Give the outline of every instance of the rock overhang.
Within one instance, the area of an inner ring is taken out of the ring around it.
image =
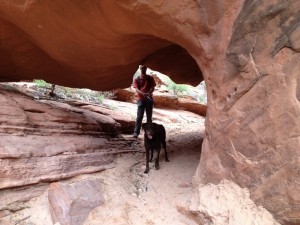
[[[163,13],[161,15],[159,6],[131,1],[128,5],[123,2],[107,1],[96,2],[50,1],[13,1],[8,4],[4,2],[0,3],[0,26],[2,27],[0,53],[1,64],[0,81],[14,81],[34,79],[43,79],[51,83],[73,87],[88,88],[96,90],[107,90],[128,87],[139,64],[143,63],[154,69],[167,74],[175,81],[197,85],[203,80],[202,74],[196,62],[186,49],[179,47],[185,35],[182,31],[178,30],[178,24]],[[177,9],[173,5],[173,10]]]
[[[174,4],[168,1],[114,1],[108,0],[98,1],[43,1],[0,1],[0,42],[0,81],[6,81],[41,78],[49,82],[74,87],[87,87],[97,90],[109,90],[115,88],[128,87],[139,64],[144,63],[149,67],[167,74],[176,82],[183,80],[187,83],[198,84],[205,77],[208,96],[208,108],[206,120],[206,137],[204,141],[201,160],[195,176],[204,183],[217,183],[224,179],[228,179],[250,190],[251,197],[273,214],[278,221],[288,224],[297,224],[300,220],[298,199],[295,190],[299,189],[299,177],[297,173],[299,169],[299,101],[299,60],[299,14],[300,6],[297,1],[233,1],[191,0],[179,1]],[[277,185],[283,178],[285,182]]]

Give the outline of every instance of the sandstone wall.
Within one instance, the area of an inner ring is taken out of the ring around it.
[[[232,25],[231,38],[225,45],[219,47],[224,51],[216,55],[210,66],[201,68],[207,81],[209,100],[206,124],[207,137],[203,145],[203,154],[196,175],[202,183],[218,183],[225,178],[232,180],[242,187],[247,187],[250,191],[251,197],[258,205],[262,205],[272,213],[282,223],[292,222],[296,224],[300,223],[299,193],[300,145],[300,109],[299,98],[297,94],[299,87],[299,63],[300,57],[299,50],[300,24],[299,9],[300,5],[292,1],[281,2],[273,1],[264,2],[260,1],[245,1]]]
[[[203,146],[203,154],[195,176],[195,182],[202,186],[220,183],[223,179],[227,179],[250,191],[250,197],[257,205],[261,205],[275,217],[281,224],[300,224],[299,190],[300,160],[300,119],[299,86],[300,56],[300,2],[293,0],[279,1],[226,0],[140,1],[133,0],[121,1],[104,0],[100,1],[39,1],[35,0],[11,1],[2,0],[0,4],[0,67],[0,81],[41,78],[53,83],[103,90],[128,87],[138,64],[142,63],[169,75],[175,82],[184,79],[186,83],[199,84],[203,76],[207,84],[208,102],[206,125],[206,136]],[[211,217],[202,209],[198,208],[199,217]]]

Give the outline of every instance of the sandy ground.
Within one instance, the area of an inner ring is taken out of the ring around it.
[[[186,124],[181,124],[178,128],[166,126],[168,133],[167,150],[168,148],[170,162],[165,162],[163,152],[161,155],[160,166],[160,170],[155,170],[153,162],[150,166],[150,172],[147,176],[143,172],[145,169],[145,154],[141,153],[121,155],[116,161],[116,167],[99,174],[103,182],[103,191],[105,194],[105,204],[93,210],[84,224],[85,225],[107,224],[105,225],[118,224],[142,225],[140,224],[152,225],[165,224],[180,225],[184,224],[191,225],[197,224],[185,216],[178,212],[177,207],[188,207],[193,194],[192,183],[193,176],[199,162],[203,132],[196,127]],[[141,138],[139,139],[140,147],[142,148]],[[187,129],[183,134],[183,129]]]

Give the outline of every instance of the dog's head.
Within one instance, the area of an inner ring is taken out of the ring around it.
[[[146,135],[148,139],[153,139],[153,137],[155,134],[155,125],[152,123],[143,123],[142,126],[143,131],[144,129],[145,135]]]

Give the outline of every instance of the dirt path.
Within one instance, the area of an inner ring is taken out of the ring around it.
[[[192,225],[197,224],[177,211],[177,207],[188,206],[192,196],[192,190],[191,181],[199,161],[203,134],[203,129],[199,129],[199,123],[195,124],[191,122],[185,123],[167,124],[165,125],[168,135],[167,142],[167,146],[169,154],[170,162],[165,162],[163,152],[161,155],[160,166],[160,170],[155,170],[154,163],[150,164],[150,172],[148,176],[143,173],[145,166],[145,157],[144,153],[127,154],[119,156],[116,162],[116,167],[105,171],[97,175],[103,182],[103,193],[105,193],[105,204],[93,210],[90,214],[84,225],[94,225],[103,224],[107,225],[116,224],[120,225],[124,224],[137,225],[145,224],[148,225],[165,224],[180,225],[185,224]],[[143,149],[142,138],[139,137],[137,147]]]

